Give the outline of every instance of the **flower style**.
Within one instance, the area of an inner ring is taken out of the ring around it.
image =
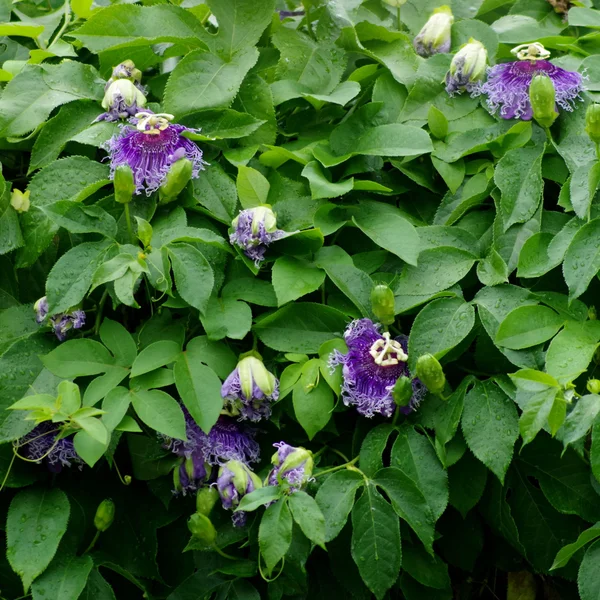
[[[133,172],[136,195],[144,192],[148,196],[159,189],[166,179],[172,165],[184,157],[192,163],[192,178],[197,178],[204,165],[201,151],[194,142],[184,137],[182,133],[197,131],[177,124],[171,124],[174,115],[163,113],[154,114],[146,111],[137,113],[135,117],[137,121],[135,128],[127,125],[122,126],[120,133],[112,137],[105,145],[105,149],[109,152],[111,165],[111,179],[115,177],[115,170],[121,165],[128,165]]]
[[[285,483],[291,493],[299,490],[303,487],[311,480],[314,463],[312,453],[304,448],[291,446],[282,441],[273,445],[278,449],[272,458],[273,468],[267,478],[267,484],[273,486],[279,485]]]
[[[232,460],[220,467],[216,485],[221,499],[223,508],[229,510],[235,510],[244,496],[254,490],[262,487],[262,483],[259,477],[248,468],[243,462]],[[241,527],[245,525],[247,514],[243,511],[233,512],[232,519],[234,526]]]
[[[260,206],[254,208],[242,210],[232,222],[233,231],[230,235],[230,242],[241,248],[246,256],[254,261],[256,267],[259,267],[265,256],[266,250],[271,243],[285,236],[285,232],[277,229],[276,217],[269,206]]]
[[[347,328],[344,335],[349,351],[344,355],[335,349],[330,358],[329,364],[332,369],[341,364],[343,369],[342,399],[347,406],[354,405],[360,414],[371,418],[377,413],[387,417],[392,416],[395,406],[392,391],[397,380],[402,376],[410,376],[407,364],[407,339],[405,335],[392,339],[388,332],[380,333],[380,327],[367,318],[353,321]],[[404,414],[408,414],[417,407],[427,391],[424,385],[417,379],[412,379],[413,395],[408,406],[398,407]]]
[[[60,429],[59,425],[49,421],[45,421],[38,425],[29,433],[18,440],[17,445],[18,448],[25,458],[35,461],[39,464],[44,461],[50,471],[54,473],[60,472],[63,467],[69,467],[76,465],[82,468],[83,462],[75,450],[72,437],[68,437],[56,440]]]
[[[227,378],[221,387],[221,394],[232,417],[239,415],[240,420],[248,420],[256,422],[271,417],[271,403],[279,398],[279,380],[266,369],[261,359],[253,355],[242,357],[235,369]]]
[[[445,5],[434,10],[432,15],[414,39],[413,44],[416,53],[425,58],[438,53],[446,53],[450,51],[451,43],[451,27],[454,20],[450,7]]]
[[[446,76],[446,92],[451,96],[458,94],[465,90],[471,93],[477,91],[479,86],[479,82],[485,74],[487,61],[487,51],[481,42],[471,38],[468,43],[462,46],[454,56],[451,63],[449,71]]]
[[[500,116],[505,119],[519,118],[523,120],[531,120],[533,114],[529,94],[529,87],[535,75],[547,75],[551,80],[554,86],[556,97],[556,104],[566,111],[572,111],[574,102],[578,98],[583,90],[583,78],[581,74],[563,69],[546,60],[551,55],[540,43],[519,45],[511,51],[519,60],[497,65],[488,69],[488,77],[486,82],[479,87],[479,92],[487,95],[487,103],[490,110],[493,114],[499,109]]]
[[[71,329],[80,329],[85,324],[86,318],[86,313],[82,310],[76,310],[66,313],[60,313],[50,316],[49,323],[59,341],[64,341]],[[33,305],[36,312],[36,322],[41,325],[48,315],[48,303],[46,297],[42,297]]]

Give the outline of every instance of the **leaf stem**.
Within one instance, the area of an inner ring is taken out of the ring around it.
[[[87,548],[84,552],[83,554],[86,554],[93,549],[100,535],[100,531],[98,530],[97,530],[92,540]]]
[[[347,463],[330,468],[320,472],[314,475],[315,478],[319,477],[323,475],[337,471],[346,468],[353,466],[359,459],[359,455]]]
[[[125,203],[124,206],[124,212],[126,220],[128,232],[130,239],[131,244],[136,245],[136,238],[134,237],[130,214],[129,203]]]
[[[105,289],[98,304],[98,309],[95,322],[94,329],[94,335],[98,335],[104,306],[108,297],[108,291],[109,290]]]

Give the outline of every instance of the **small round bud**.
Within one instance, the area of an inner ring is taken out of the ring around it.
[[[396,405],[401,407],[408,406],[413,395],[412,380],[406,376],[401,376],[396,382],[392,390],[392,396]]]
[[[30,190],[23,192],[17,189],[13,189],[11,193],[10,202],[11,206],[19,213],[27,212],[30,207]]]
[[[533,77],[529,90],[530,101],[533,112],[533,117],[542,127],[547,128],[552,125],[558,116],[558,112],[556,111],[555,90],[552,80],[546,74],[541,74]]]
[[[393,292],[387,284],[378,284],[373,289],[371,293],[371,306],[373,313],[379,322],[385,325],[391,325],[395,320],[395,301]]]
[[[600,380],[596,379],[589,379],[586,386],[587,390],[592,394],[600,394]]]
[[[203,515],[208,516],[219,498],[219,493],[216,487],[210,486],[208,487],[204,487],[198,490],[196,497],[196,506],[197,512]]]
[[[193,514],[188,521],[188,529],[195,538],[203,542],[208,546],[212,546],[216,539],[216,531],[211,521],[206,515],[196,512],[198,513]]]
[[[431,393],[438,395],[443,392],[446,382],[445,374],[441,365],[437,359],[432,354],[424,354],[418,358],[416,366],[416,375]]]
[[[128,486],[129,485],[130,485],[132,481],[132,477],[129,475],[125,475],[123,479],[124,485]]]
[[[115,514],[115,503],[110,499],[105,499],[98,506],[94,519],[94,525],[98,531],[103,532],[109,528],[113,522]]]
[[[115,170],[113,184],[114,182],[115,198],[118,203],[125,204],[131,202],[135,189],[135,184],[132,169],[127,165],[123,164],[118,166]]]
[[[192,176],[193,166],[191,161],[186,158],[181,158],[174,162],[171,166],[164,182],[159,189],[160,203],[165,204],[175,200],[190,180]]]
[[[593,305],[588,308],[588,319],[591,320],[597,320],[597,312],[595,306],[594,307]]]
[[[586,113],[586,119],[585,130],[592,142],[596,144],[600,144],[600,104],[595,103],[588,106]]]

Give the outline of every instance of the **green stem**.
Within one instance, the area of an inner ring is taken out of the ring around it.
[[[211,548],[220,555],[230,560],[238,560],[234,557],[224,552],[215,544]]]
[[[12,467],[16,458],[16,453],[13,453],[13,455],[10,463],[5,476],[0,487],[0,492],[3,489],[7,481],[9,476],[12,469]]]
[[[54,37],[51,46],[58,40],[59,40],[69,25],[71,21],[71,15],[70,4],[69,0],[66,0],[64,6],[65,10],[65,14],[64,21],[62,26],[58,32]]]
[[[108,291],[109,290],[105,289],[101,297],[98,307],[94,328],[94,335],[98,335],[100,325],[104,306],[108,297]]]
[[[396,406],[395,411],[393,416],[392,425],[396,425],[398,419],[400,414],[400,407],[398,406]]]
[[[597,159],[600,163],[600,142],[597,142],[596,145],[596,153]]]
[[[92,540],[87,548],[84,552],[83,554],[86,554],[93,549],[100,535],[100,531],[98,530],[97,530]]]
[[[400,32],[402,30],[401,17],[401,8],[400,4],[397,8],[397,27]]]
[[[130,242],[134,245],[136,245],[136,238],[134,237],[130,214],[129,203],[125,203],[127,204],[124,204],[124,211],[127,225],[128,233],[130,238]]]
[[[358,462],[359,458],[359,456],[358,456],[353,459],[345,464],[330,468],[320,472],[314,475],[315,478],[319,477],[326,474],[338,471],[339,470],[353,466],[354,464]]]

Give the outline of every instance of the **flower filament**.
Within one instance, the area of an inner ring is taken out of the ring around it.
[[[375,341],[372,345],[369,351],[370,355],[374,358],[374,362],[378,365],[384,367],[396,365],[400,362],[406,362],[408,356],[404,351],[400,343],[390,338],[389,332],[384,332],[381,338]]]
[[[546,50],[542,44],[538,42],[527,44],[522,44],[512,49],[511,53],[516,56],[520,60],[526,60],[531,61],[544,60],[549,58],[551,54],[548,50]]]
[[[135,117],[139,119],[136,126],[138,130],[149,135],[157,135],[168,127],[171,120],[174,119],[174,115],[166,113],[151,113],[143,111],[143,112],[136,113]]]

